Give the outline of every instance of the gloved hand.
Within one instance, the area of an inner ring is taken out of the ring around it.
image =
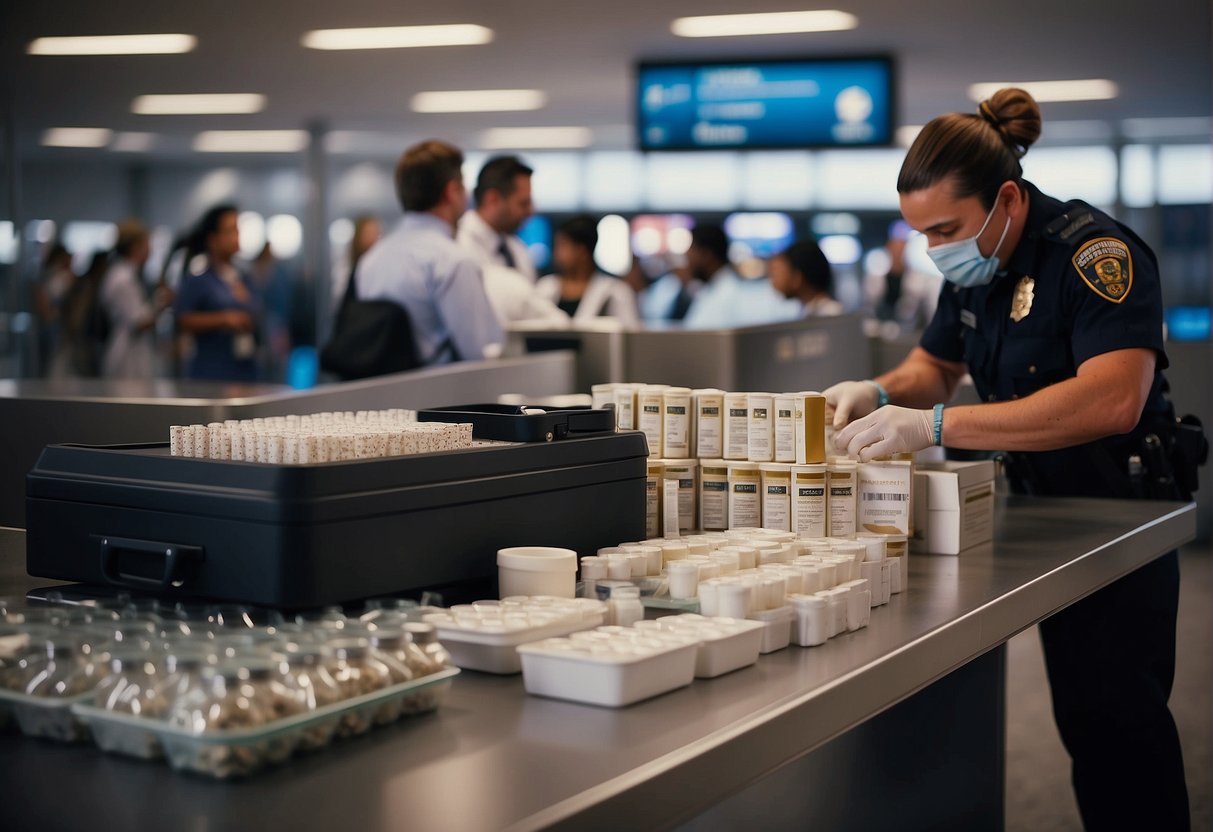
[[[863,462],[876,458],[917,451],[934,445],[934,410],[920,410],[887,405],[852,423],[835,435],[835,446]]]
[[[835,430],[839,430],[853,420],[867,415],[876,410],[879,400],[879,390],[874,383],[867,381],[843,381],[823,391],[827,407],[832,409],[834,414],[833,425]]]

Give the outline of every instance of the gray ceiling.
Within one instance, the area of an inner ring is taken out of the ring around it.
[[[457,0],[425,5],[375,0],[342,3],[313,0],[247,0],[243,3],[118,3],[10,1],[2,15],[3,75],[22,155],[80,152],[36,148],[41,130],[55,126],[99,126],[164,135],[160,152],[171,155],[187,147],[189,138],[200,129],[293,128],[321,120],[332,128],[399,134],[401,142],[428,135],[442,136],[474,149],[478,132],[485,127],[543,124],[593,126],[599,147],[629,147],[632,65],[639,58],[674,58],[891,53],[899,64],[899,123],[918,124],[941,112],[969,107],[965,88],[974,81],[1106,77],[1119,83],[1121,96],[1113,101],[1046,104],[1046,139],[1049,123],[1210,116],[1213,98],[1210,0],[980,3],[973,0],[828,0],[818,3],[777,0],[755,4],[729,0],[569,2]],[[479,23],[495,29],[496,39],[488,46],[319,53],[299,46],[301,33],[313,28],[454,22]],[[669,22],[680,15],[825,7],[856,13],[860,26],[851,32],[689,40],[670,35]],[[198,50],[185,56],[42,58],[24,54],[25,45],[36,36],[184,31],[199,36]],[[421,90],[538,87],[549,92],[549,105],[539,112],[510,114],[414,115],[407,109],[411,94]],[[268,95],[268,108],[256,116],[152,117],[130,114],[131,100],[140,93],[259,92]]]

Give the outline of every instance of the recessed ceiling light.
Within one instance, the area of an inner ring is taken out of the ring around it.
[[[264,109],[266,101],[265,95],[249,93],[227,93],[223,94],[165,94],[143,95],[136,97],[132,104],[132,112],[136,114],[149,115],[239,114],[255,113]]]
[[[308,132],[301,130],[217,130],[200,132],[193,142],[193,149],[198,152],[271,152],[288,153],[301,151],[308,145]]]
[[[970,85],[968,93],[970,98],[977,103],[988,98],[1000,89],[1008,87],[1015,87],[1027,90],[1039,103],[1050,102],[1112,99],[1118,96],[1118,87],[1113,81],[1105,79],[1080,79],[1076,80],[986,82]]]
[[[546,95],[542,90],[528,89],[500,89],[494,90],[432,91],[418,93],[411,99],[411,107],[415,112],[424,113],[481,112],[506,111],[525,111],[541,109],[546,103]]]
[[[306,48],[325,50],[383,49],[470,45],[478,45],[490,42],[495,34],[488,27],[472,24],[445,24],[437,25],[333,29],[312,30],[303,35],[302,43]]]
[[[858,26],[858,18],[853,14],[836,10],[812,10],[765,13],[748,13],[686,17],[675,19],[670,26],[673,34],[683,37],[723,37],[850,30]]]
[[[45,146],[54,147],[95,148],[107,146],[112,136],[112,130],[105,128],[69,128],[61,127],[46,130],[43,134],[41,143]]]
[[[109,146],[109,150],[120,152],[147,152],[155,142],[155,134],[146,132],[118,132]]]
[[[583,148],[593,143],[593,133],[588,127],[562,126],[560,127],[541,127],[495,128],[484,131],[481,135],[480,147],[487,150],[508,149]]]
[[[178,54],[193,51],[197,42],[196,36],[185,34],[145,34],[140,35],[83,36],[79,37],[45,37],[36,39],[27,46],[27,53],[33,55],[125,55],[148,54]]]

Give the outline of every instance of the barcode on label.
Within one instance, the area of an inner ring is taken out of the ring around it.
[[[905,502],[909,501],[909,495],[904,493],[877,493],[865,492],[863,496],[864,501],[884,501]]]

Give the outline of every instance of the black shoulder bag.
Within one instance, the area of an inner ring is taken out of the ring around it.
[[[352,271],[338,311],[332,336],[320,353],[320,368],[347,380],[364,378],[414,369],[421,365],[414,340],[410,316],[402,306],[390,300],[358,300],[354,275]]]

